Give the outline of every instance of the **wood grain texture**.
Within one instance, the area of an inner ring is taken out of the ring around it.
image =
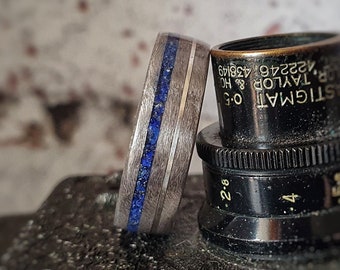
[[[147,189],[138,228],[139,232],[149,232],[159,234],[167,233],[171,227],[172,218],[175,214],[179,205],[193,150],[204,92],[208,66],[209,54],[209,46],[189,38],[178,36],[179,40],[174,67],[172,71],[170,86],[166,102],[159,135],[149,178],[147,184]],[[137,121],[133,136],[131,140],[129,156],[122,177],[114,222],[117,227],[127,228],[132,199],[135,188],[149,121],[155,96],[155,91],[158,81],[163,78],[158,78],[163,59],[163,54],[168,34],[160,34],[156,41],[155,47],[151,57],[149,68],[140,106],[137,115]]]
[[[166,172],[167,164],[169,160],[169,154],[171,150],[171,144],[176,126],[183,86],[184,86],[185,68],[187,66],[189,58],[188,51],[190,51],[191,43],[192,42],[180,40],[178,51],[176,57],[176,63],[172,74],[172,78],[161,126],[160,134],[157,145],[157,148],[148,185],[148,190],[144,206],[140,227],[140,231],[151,231],[153,222],[155,217],[164,179]]]
[[[121,184],[119,192],[119,197],[117,203],[114,222],[115,226],[125,228],[127,225],[130,207],[135,186],[139,168],[139,164],[141,159],[147,133],[148,122],[150,118],[154,98],[158,80],[158,77],[162,61],[162,57],[167,36],[159,35],[156,40],[149,64],[141,100],[135,119],[136,123],[130,143],[129,148],[129,155],[126,162],[121,181]]]
[[[177,147],[174,158],[174,165],[171,170],[170,179],[165,198],[157,230],[156,233],[165,233],[170,230],[173,217],[176,212],[181,199],[183,190],[189,167],[194,145],[204,93],[207,74],[208,62],[208,51],[205,45],[197,43],[197,45],[188,92],[188,96],[186,101],[183,116],[179,123],[180,129],[180,135],[178,138]]]

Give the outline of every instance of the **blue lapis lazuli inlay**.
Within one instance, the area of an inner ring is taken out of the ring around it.
[[[172,72],[175,64],[176,55],[178,47],[179,39],[173,36],[169,36],[166,43],[156,90],[150,120],[148,126],[147,135],[139,168],[136,184],[132,200],[127,227],[127,231],[136,232],[138,229],[143,209],[144,202],[146,194],[147,186],[150,175],[156,147],[165,106],[170,86]]]

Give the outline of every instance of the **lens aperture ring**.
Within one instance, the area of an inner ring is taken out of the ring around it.
[[[340,205],[340,165],[333,166],[318,170],[304,169],[297,169],[287,170],[283,173],[274,172],[261,173],[255,171],[237,172],[234,170],[226,170],[203,163],[204,176],[206,183],[206,200],[209,205],[214,208],[236,214],[242,216],[275,217],[301,214],[305,214],[327,209]]]

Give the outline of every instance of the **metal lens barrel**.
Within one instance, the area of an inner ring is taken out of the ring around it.
[[[220,245],[233,252],[257,255],[303,253],[326,249],[340,244],[340,66],[340,36],[329,33],[301,33],[295,34],[268,36],[248,39],[227,43],[214,47],[211,52],[212,62],[219,115],[219,122],[202,130],[197,139],[197,150],[203,162],[203,167],[207,197],[199,215],[199,224],[203,235],[213,243]]]

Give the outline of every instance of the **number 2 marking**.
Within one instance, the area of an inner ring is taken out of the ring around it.
[[[231,195],[231,193],[227,190],[229,186],[229,184],[230,184],[228,179],[221,179],[221,183],[223,187],[223,190],[220,191],[220,197],[222,201],[227,200],[229,203],[232,200]],[[225,207],[228,208],[228,203],[225,203]]]
[[[231,195],[229,191],[227,191],[221,190],[220,193],[221,199],[223,200],[227,199],[225,200],[231,201]]]

